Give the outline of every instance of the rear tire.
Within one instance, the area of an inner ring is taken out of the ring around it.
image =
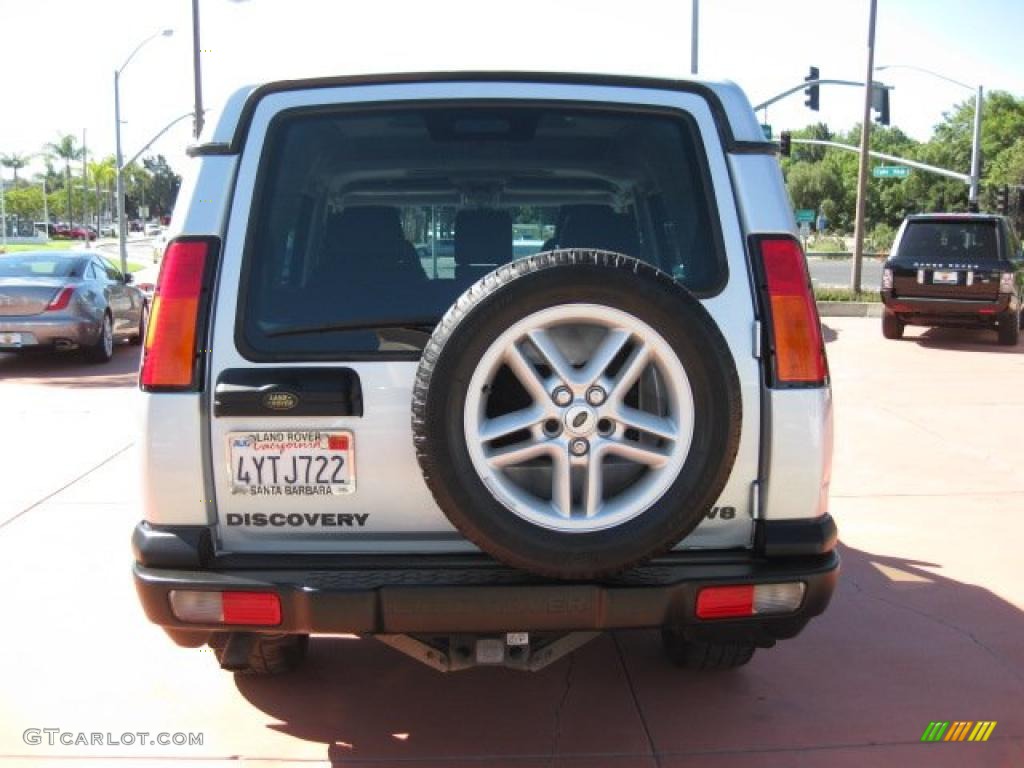
[[[95,343],[85,348],[84,353],[85,359],[90,362],[100,364],[109,362],[113,356],[113,349],[114,341],[112,320],[110,314],[105,314],[102,323],[99,335]]]
[[[269,676],[283,674],[293,671],[303,662],[307,654],[309,635],[273,635],[254,638],[245,668],[234,670],[236,674],[247,676]],[[213,650],[218,662],[222,663],[227,637],[227,633],[218,633],[211,638],[209,644]]]
[[[675,666],[693,670],[725,670],[738,668],[746,664],[751,660],[756,648],[753,643],[712,643],[686,640],[678,631],[667,628],[662,628],[662,640],[664,649]]]
[[[138,334],[132,335],[129,339],[129,343],[134,346],[138,346],[142,344],[145,338],[146,330],[148,322],[149,312],[148,304],[144,303],[141,312],[138,330]]]
[[[1019,343],[1021,318],[1019,313],[1012,312],[1008,312],[1001,316],[998,322],[998,340],[1000,345],[1009,346],[1015,346]]]
[[[882,318],[882,329],[883,335],[886,339],[895,340],[901,339],[904,333],[905,325],[897,316],[896,314],[888,310],[884,310]]]

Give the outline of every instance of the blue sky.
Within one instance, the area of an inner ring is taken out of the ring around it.
[[[685,77],[689,73],[690,1],[519,0],[502,4],[468,0],[401,1],[395,0],[201,0],[205,97],[212,112],[237,85],[287,77],[438,69],[536,69],[630,73]],[[140,40],[164,27],[174,28],[174,37],[156,39],[141,50],[125,72],[122,83],[125,153],[131,155],[173,118],[192,109],[190,0],[0,0],[0,49],[5,63],[0,124],[0,152],[36,152],[60,132],[86,133],[90,150],[105,154],[113,151],[113,73]],[[700,75],[738,81],[754,104],[802,80],[810,64],[820,67],[822,77],[861,80],[865,74],[868,0],[701,0]],[[911,64],[932,69],[959,80],[1024,96],[1024,0],[879,0],[876,64]],[[914,72],[890,70],[875,77],[896,87],[892,95],[893,122],[916,138],[925,139],[946,110],[972,95],[962,88]],[[777,131],[821,120],[838,129],[859,121],[863,94],[854,88],[823,88],[821,113],[805,110],[801,93],[769,109],[768,120]],[[189,137],[189,120],[167,134],[155,147],[180,168]]]

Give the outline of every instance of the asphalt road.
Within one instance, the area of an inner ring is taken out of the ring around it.
[[[619,632],[602,637],[538,674],[482,669],[444,676],[372,640],[314,638],[306,667],[292,676],[270,680],[236,678],[218,669],[209,651],[177,648],[142,618],[129,575],[129,535],[140,514],[133,450],[137,349],[121,346],[108,367],[85,366],[70,358],[24,361],[0,355],[0,579],[0,617],[4,628],[0,670],[0,760],[29,765],[167,764],[169,758],[195,765],[267,765],[556,766],[623,768],[627,766],[988,766],[1024,764],[1024,582],[1019,549],[1024,536],[1024,478],[1019,428],[1024,419],[1024,344],[1013,350],[996,346],[993,333],[909,330],[904,342],[883,342],[877,320],[827,318],[825,330],[835,384],[836,442],[831,507],[841,529],[843,571],[832,607],[799,637],[757,654],[749,666],[733,673],[699,674],[680,671],[666,663],[654,631]],[[919,743],[922,733],[931,720],[998,721],[988,743]],[[123,743],[125,733],[149,732],[132,744],[110,745],[25,743],[29,728],[103,734]],[[202,733],[201,747],[148,744],[160,733]]]
[[[851,263],[851,258],[832,258],[808,257],[808,263],[813,285],[836,287],[848,287],[850,283]],[[869,257],[862,260],[862,289],[877,291],[881,282],[882,260],[874,257]]]

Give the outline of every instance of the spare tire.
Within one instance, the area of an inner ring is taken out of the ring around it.
[[[668,275],[635,258],[604,251],[558,250],[507,263],[469,288],[446,313],[423,352],[414,387],[412,425],[418,460],[430,491],[449,520],[471,541],[502,562],[548,577],[580,579],[612,574],[672,547],[696,527],[723,490],[736,456],[742,417],[738,376],[726,341],[701,303]]]

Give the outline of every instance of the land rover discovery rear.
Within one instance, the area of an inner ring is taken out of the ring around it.
[[[277,83],[236,93],[200,145],[179,197],[154,299],[140,380],[145,402],[143,519],[134,532],[135,580],[146,614],[183,646],[212,645],[223,667],[252,674],[285,671],[302,660],[309,635],[356,634],[379,639],[443,671],[490,663],[537,670],[605,629],[660,628],[670,655],[684,666],[740,666],[759,648],[796,635],[829,602],[839,567],[828,500],[831,453],[831,399],[823,341],[806,267],[777,162],[743,94],[731,84],[565,75],[467,73],[353,78]]]

